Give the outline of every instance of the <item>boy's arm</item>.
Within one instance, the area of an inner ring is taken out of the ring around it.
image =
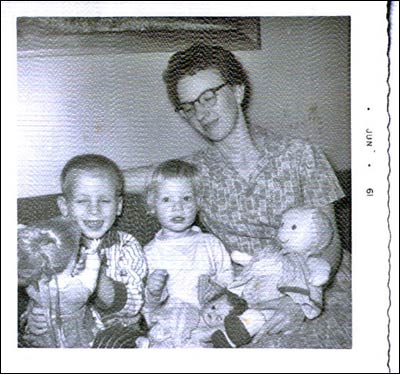
[[[150,166],[145,166],[132,168],[124,170],[123,171],[125,183],[125,191],[131,193],[143,193],[146,185],[149,180],[152,173],[155,167],[154,165],[148,165]]]
[[[118,311],[125,305],[126,301],[126,295],[125,286],[122,284],[119,285],[120,282],[117,282],[107,276],[104,266],[101,266],[96,293],[96,297],[95,302],[100,309],[105,310],[115,307]],[[118,299],[120,300],[122,305],[120,306],[115,305],[116,295],[119,295]],[[121,289],[117,290],[119,286]],[[122,293],[124,296],[120,296]]]
[[[116,313],[121,316],[132,317],[138,314],[144,302],[143,294],[144,288],[144,280],[147,274],[147,265],[140,245],[134,238],[129,235],[124,237],[122,241],[115,250],[115,253],[107,259],[109,271],[107,275],[105,271],[101,272],[95,303],[101,311],[107,314],[112,313]]]

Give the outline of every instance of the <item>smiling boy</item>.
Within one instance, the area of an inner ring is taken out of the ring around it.
[[[140,311],[144,302],[143,298],[144,280],[147,274],[147,265],[139,242],[130,234],[112,229],[116,217],[122,213],[124,180],[121,171],[115,163],[104,156],[92,154],[84,154],[72,158],[64,167],[61,174],[61,181],[62,193],[57,202],[62,216],[67,218],[76,223],[81,232],[81,244],[80,255],[74,270],[75,274],[79,274],[85,266],[88,250],[96,249],[102,263],[99,273],[97,287],[93,300],[94,304],[94,314],[99,317],[98,325],[101,326],[100,337],[95,339],[95,346],[103,346],[101,341],[119,339],[118,346],[112,343],[114,348],[126,344],[134,347],[134,339],[131,334],[136,335],[140,329],[136,327],[141,318]],[[40,318],[36,317],[30,319],[38,332],[46,330],[46,326],[40,326]],[[35,315],[40,316],[40,311],[35,310]]]

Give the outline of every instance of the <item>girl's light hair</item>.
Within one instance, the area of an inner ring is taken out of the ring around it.
[[[185,178],[190,180],[193,186],[194,192],[196,196],[199,188],[199,173],[198,168],[194,165],[188,162],[176,159],[172,159],[161,163],[154,171],[150,181],[147,185],[145,190],[147,203],[150,209],[153,210],[156,204],[158,189],[159,185],[163,182],[168,179],[179,178]]]

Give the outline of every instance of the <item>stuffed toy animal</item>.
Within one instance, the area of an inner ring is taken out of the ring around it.
[[[100,242],[94,244],[96,248],[90,248],[79,255],[81,233],[77,226],[68,219],[59,217],[27,226],[18,226],[18,285],[26,288],[29,299],[28,307],[23,316],[25,320],[25,332],[22,339],[34,347],[88,347],[93,339],[94,331],[94,321],[87,305],[88,299],[95,289],[100,266],[100,258],[97,253],[97,247]],[[46,317],[47,331],[40,335],[32,334],[28,321],[30,313],[36,306],[46,311]],[[77,273],[73,271],[80,255],[84,258],[85,263],[84,268]]]
[[[161,307],[155,311],[152,312],[147,321],[151,327],[148,334],[147,338],[143,337],[139,337],[136,341],[137,346],[140,348],[169,348],[186,347],[192,332],[199,325],[200,315],[198,308],[188,303],[183,302],[179,300],[169,300],[169,304]]]
[[[243,270],[233,283],[230,288],[242,287],[242,296],[248,303],[250,307],[262,308],[263,304],[284,294],[297,295],[290,290],[301,289],[300,293],[308,294],[314,292],[316,287],[320,287],[329,281],[330,268],[329,264],[319,256],[325,248],[329,245],[333,235],[332,227],[327,216],[316,208],[297,208],[286,211],[282,216],[282,224],[279,229],[277,237],[280,243],[279,247],[272,246],[261,251],[253,256],[238,252],[232,252],[232,260],[244,266]],[[308,318],[315,318],[318,314],[310,311]]]
[[[282,246],[281,254],[297,254],[305,258],[308,272],[308,280],[311,285],[317,287],[322,286],[328,282],[331,269],[329,263],[319,257],[322,253],[330,244],[333,239],[333,228],[328,216],[316,208],[298,208],[296,209],[290,209],[283,214],[282,219],[282,225],[278,233],[278,239]]]
[[[289,296],[293,301],[301,306],[305,316],[309,319],[315,318],[322,312],[323,294],[322,286],[328,282],[330,273],[330,264],[318,256],[328,247],[333,237],[333,230],[329,218],[316,208],[297,208],[286,211],[282,216],[282,224],[277,233],[278,245],[271,245],[253,256],[234,251],[231,255],[233,261],[243,266],[243,270],[228,289],[244,297],[250,308],[241,316],[227,318],[224,323],[226,332],[225,338],[220,331],[215,338],[218,346],[239,346],[249,343],[254,335],[259,332],[272,313],[267,310],[271,300],[278,299],[285,295]]]
[[[24,287],[37,284],[40,279],[49,278],[53,275],[62,272],[68,265],[73,257],[76,257],[79,249],[80,231],[71,221],[62,217],[58,217],[53,219],[42,221],[30,226],[18,225],[18,239],[17,243],[18,265],[18,285]]]

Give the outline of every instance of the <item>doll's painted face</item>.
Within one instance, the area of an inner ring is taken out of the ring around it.
[[[314,209],[290,209],[283,214],[282,219],[282,225],[279,230],[278,237],[283,247],[286,252],[297,252],[307,255],[314,254],[327,245],[332,234],[331,226],[330,226],[328,218]]]
[[[202,317],[205,323],[210,327],[217,327],[222,326],[224,322],[224,318],[232,311],[232,307],[228,301],[227,297],[225,294],[216,300],[209,303],[202,309]]]

